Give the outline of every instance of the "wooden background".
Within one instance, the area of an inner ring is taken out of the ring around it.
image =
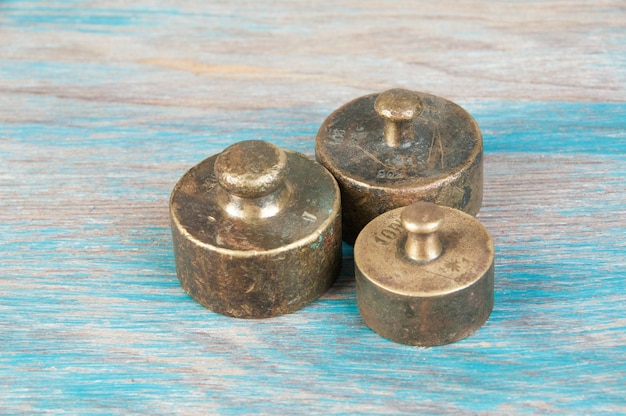
[[[626,4],[623,0],[515,1],[244,1],[156,0],[62,1],[2,0],[0,12],[0,413],[211,414],[415,413],[526,414],[626,413]],[[176,278],[168,219],[168,196],[183,171],[235,141],[258,138],[313,155],[316,130],[328,114],[350,99],[397,86],[433,93],[460,103],[479,121],[485,141],[485,196],[479,217],[494,236],[496,247],[496,305],[489,321],[473,336],[455,344],[426,350],[387,342],[365,327],[356,310],[351,247],[344,247],[343,273],[335,286],[318,301],[291,315],[260,321],[237,320],[211,313],[184,294]]]

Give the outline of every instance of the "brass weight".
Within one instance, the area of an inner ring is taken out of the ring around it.
[[[353,244],[360,230],[370,221],[382,213],[418,201],[426,201],[458,209],[473,215],[477,214],[481,206],[483,187],[483,147],[480,129],[472,117],[460,106],[437,96],[401,89],[392,89],[379,94],[373,94],[358,98],[339,108],[326,119],[318,131],[315,148],[317,160],[335,176],[341,189],[344,227],[343,232],[344,240]]]
[[[173,189],[170,200],[170,213],[177,274],[183,288],[197,301],[215,312],[239,318],[265,318],[294,311],[318,298],[331,286],[339,272],[341,260],[341,221],[339,189],[333,177],[321,165],[299,153],[281,149],[268,142],[253,140],[236,143],[219,154],[209,157],[185,173]]]
[[[494,301],[494,247],[492,238],[484,226],[474,217],[458,210],[425,202],[417,202],[407,207],[395,209],[376,218],[365,227],[357,238],[354,249],[357,301],[359,311],[366,324],[378,334],[395,342],[426,347],[450,343],[466,337],[478,329],[488,318],[492,310]]]

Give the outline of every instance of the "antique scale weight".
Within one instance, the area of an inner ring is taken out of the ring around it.
[[[476,216],[482,201],[483,165],[483,149],[481,133],[474,119],[461,107],[445,99],[431,95],[402,89],[392,89],[379,94],[373,94],[358,98],[339,108],[326,119],[318,131],[315,148],[318,161],[330,171],[337,180],[341,190],[344,228],[343,239],[353,245],[361,229],[374,218],[390,210],[421,200],[455,208]]]
[[[269,142],[252,140],[233,144],[218,155],[211,156],[189,170],[175,186],[170,199],[170,213],[177,272],[181,285],[195,300],[215,312],[239,318],[266,318],[294,311],[316,299],[330,287],[338,274],[341,261],[341,226],[339,189],[331,175],[317,163],[299,153],[281,149]]]

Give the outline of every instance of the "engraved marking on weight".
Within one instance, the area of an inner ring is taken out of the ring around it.
[[[351,142],[355,143],[359,143],[363,141],[367,140],[368,134],[367,132],[353,132],[352,136],[351,134],[352,139]]]
[[[411,176],[410,172],[425,163],[429,163],[430,153],[426,160],[418,154],[399,155],[395,155],[390,164],[385,164],[383,165],[389,169],[378,169],[376,173],[376,178],[381,179],[405,179]],[[432,142],[431,144],[431,151],[432,149]]]
[[[312,222],[318,221],[317,220],[317,216],[306,211],[304,211],[302,215],[302,218],[307,221]]]
[[[405,175],[401,172],[393,170],[390,170],[381,169],[377,171],[377,173],[376,178],[387,179],[404,179]]]
[[[459,271],[461,270],[461,267],[458,261],[459,260],[454,259],[456,260],[451,260],[446,262],[445,265],[449,270],[458,272]]]
[[[354,143],[358,143],[365,140],[366,141],[368,137],[368,131],[365,131],[364,127],[362,126],[357,126],[352,129],[349,129],[346,133],[350,138],[351,136],[351,142]]]
[[[416,155],[410,154],[412,155],[398,155],[398,159],[402,161],[397,165],[401,165],[407,168],[410,168],[414,166],[414,165],[418,163],[418,156]]]
[[[203,187],[205,192],[209,191],[214,188],[217,184],[217,179],[214,173],[212,171],[211,173],[207,175],[207,176],[202,184],[202,188]]]
[[[387,245],[399,237],[402,233],[403,228],[400,219],[398,218],[388,225],[378,233],[374,234],[374,240],[379,243],[383,245]]]
[[[330,129],[328,137],[329,137],[329,143],[332,144],[338,144],[344,140],[345,135],[346,131],[343,129],[336,129],[332,128],[334,129]]]

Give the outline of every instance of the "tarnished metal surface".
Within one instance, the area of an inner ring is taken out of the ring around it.
[[[240,318],[265,318],[294,311],[316,299],[331,286],[338,273],[341,261],[341,223],[339,189],[333,177],[319,164],[298,153],[281,149],[264,141],[245,141],[234,144],[218,155],[211,156],[188,171],[174,187],[170,201],[170,213],[178,277],[184,289],[197,301],[213,311]]]
[[[354,253],[358,310],[367,325],[382,336],[399,343],[422,346],[432,346],[450,343],[466,337],[478,329],[488,318],[493,308],[494,296],[494,245],[490,234],[477,219],[458,210],[425,202],[418,202],[406,207],[393,210],[376,218],[363,229],[355,244]]]
[[[459,209],[473,215],[477,214],[481,206],[483,187],[483,149],[482,138],[478,125],[466,111],[452,102],[432,95],[400,89],[393,89],[382,93],[364,96],[346,104],[331,114],[318,131],[316,142],[316,157],[336,178],[341,188],[344,226],[343,235],[347,242],[354,243],[359,231],[371,220],[384,212],[421,200]]]

